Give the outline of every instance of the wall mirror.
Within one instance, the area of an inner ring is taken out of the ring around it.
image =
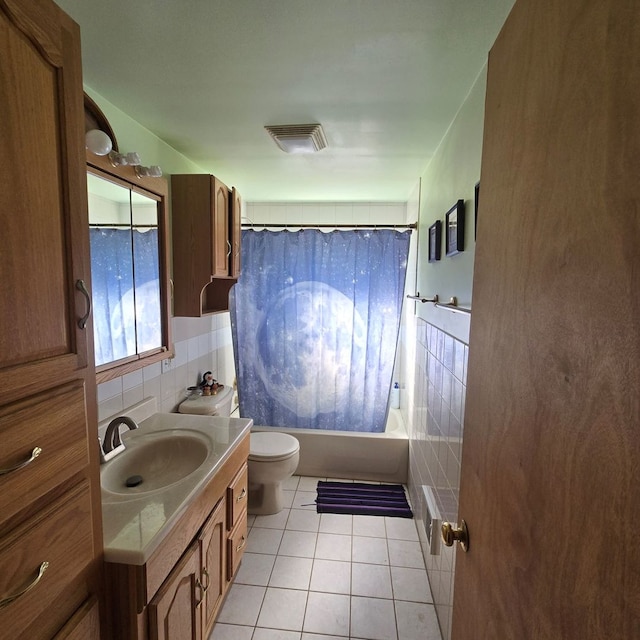
[[[108,158],[87,153],[87,174],[94,338],[97,380],[103,382],[173,355],[170,328],[170,308],[168,260],[167,182],[162,178],[138,177],[132,166],[112,166]]]

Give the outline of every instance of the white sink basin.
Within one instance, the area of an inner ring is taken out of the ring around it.
[[[212,442],[199,432],[185,429],[160,431],[147,435],[139,435],[128,438],[125,450],[101,467],[101,484],[103,489],[113,493],[125,495],[135,495],[163,489],[182,480],[198,469],[209,457],[212,452]]]

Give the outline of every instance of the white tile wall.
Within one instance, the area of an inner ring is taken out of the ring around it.
[[[468,356],[468,346],[418,317],[407,314],[404,320],[404,330],[408,336],[404,354],[406,360],[403,375],[412,382],[412,393],[402,406],[410,436],[410,463],[408,487],[417,520],[421,545],[436,611],[444,639],[450,639],[455,557],[455,548],[440,547],[439,555],[430,555],[423,523],[425,508],[422,492],[422,484],[434,487],[438,507],[444,519],[457,523],[460,468],[466,386],[466,372]],[[394,548],[393,554],[410,554],[409,548]],[[415,354],[412,363],[407,357],[407,353]]]
[[[203,318],[172,318],[175,354],[170,371],[163,374],[160,363],[155,363],[140,370],[98,385],[98,418],[102,421],[151,395],[158,399],[159,410],[165,412],[175,410],[178,404],[184,399],[186,387],[198,384],[206,371],[212,371],[214,378],[226,385],[233,384],[235,377],[230,320],[229,313],[223,313]]]
[[[407,220],[407,207],[405,203],[331,202],[322,202],[316,203],[246,203],[246,219],[242,219],[245,224],[252,223],[258,227],[269,223],[294,225],[299,224],[369,224],[373,225],[394,224],[405,224]]]

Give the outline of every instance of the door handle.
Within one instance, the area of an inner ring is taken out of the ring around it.
[[[454,542],[459,542],[461,547],[464,552],[468,552],[469,548],[469,532],[465,520],[462,520],[460,528],[454,528],[452,524],[446,521],[442,523],[441,530],[441,535],[445,546],[449,547],[453,546]]]

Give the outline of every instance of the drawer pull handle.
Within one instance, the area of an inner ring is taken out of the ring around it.
[[[245,498],[247,491],[246,492],[246,487],[244,487],[241,492],[238,496],[236,500],[238,502]]]
[[[244,547],[246,543],[246,539],[245,536],[242,536],[241,540],[237,547],[236,548],[236,552],[237,552],[241,551]]]
[[[46,561],[41,564],[39,568],[37,577],[25,588],[19,592],[15,594],[4,599],[0,600],[0,609],[8,605],[22,596],[35,587],[39,582],[43,576],[50,564]]]
[[[0,469],[0,476],[13,472],[25,467],[32,462],[42,453],[42,449],[36,446],[32,451],[30,458],[22,462],[13,467],[5,469]]]

